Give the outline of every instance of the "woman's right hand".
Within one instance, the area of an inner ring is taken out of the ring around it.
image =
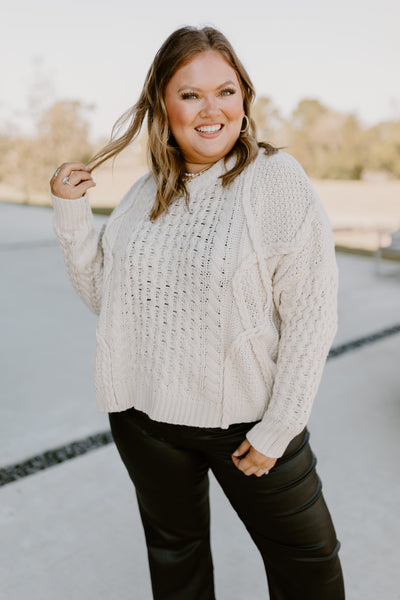
[[[92,178],[89,168],[80,162],[68,162],[62,164],[54,173],[50,181],[50,185],[51,191],[55,196],[66,199],[77,199],[83,196],[89,188],[94,187],[96,184]]]

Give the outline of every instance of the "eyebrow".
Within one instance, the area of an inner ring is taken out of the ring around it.
[[[184,90],[189,89],[197,91],[201,91],[199,90],[201,89],[194,86],[188,85],[184,85],[186,86],[181,86],[177,91],[178,93]],[[231,80],[227,80],[216,88],[216,89],[220,89],[225,87],[228,85],[238,86],[237,85],[237,83],[236,83]]]

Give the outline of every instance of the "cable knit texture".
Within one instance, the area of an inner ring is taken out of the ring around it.
[[[291,440],[307,423],[329,350],[337,329],[337,295],[338,275],[332,230],[325,210],[304,170],[295,158],[283,151],[268,157],[261,148],[257,158],[224,190],[219,178],[233,163],[220,160],[204,173],[188,183],[190,198],[188,211],[183,197],[178,197],[154,223],[149,220],[157,186],[150,172],[133,185],[98,233],[95,228],[87,194],[78,200],[65,200],[52,195],[54,210],[54,228],[60,242],[68,275],[79,296],[98,317],[94,371],[95,392],[99,409],[105,412],[121,411],[133,406],[159,421],[203,427],[228,427],[231,423],[259,421],[247,434],[250,443],[260,452],[271,457],[280,457]]]

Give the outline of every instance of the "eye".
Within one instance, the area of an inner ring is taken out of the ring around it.
[[[199,96],[196,93],[192,92],[185,92],[181,94],[182,99],[195,99]]]
[[[236,92],[237,91],[231,88],[225,88],[227,89],[223,89],[220,93],[222,96],[226,96],[235,94]]]

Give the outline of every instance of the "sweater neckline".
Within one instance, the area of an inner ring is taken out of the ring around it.
[[[228,158],[226,167],[224,162],[226,157],[223,157],[217,161],[209,168],[203,173],[197,177],[195,177],[186,181],[186,184],[189,195],[203,189],[209,185],[216,182],[219,176],[223,174],[233,166],[235,159],[234,155]]]

